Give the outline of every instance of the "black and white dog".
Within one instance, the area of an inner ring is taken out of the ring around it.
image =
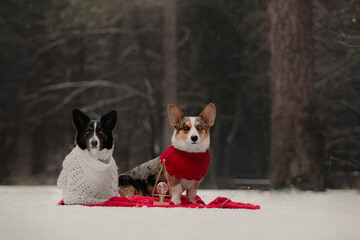
[[[73,119],[73,123],[76,129],[76,145],[70,153],[65,158],[63,162],[63,168],[58,179],[57,184],[62,191],[62,198],[65,204],[84,204],[101,203],[106,201],[110,198],[119,195],[118,190],[118,173],[116,163],[112,156],[113,150],[113,137],[112,132],[115,127],[117,119],[117,115],[116,111],[112,111],[102,116],[100,120],[92,120],[85,114],[79,110],[75,109],[72,115]]]
[[[92,120],[85,114],[78,109],[74,109],[72,114],[73,118],[73,123],[77,131],[76,138],[76,145],[80,147],[83,151],[88,151],[92,157],[96,159],[101,161],[106,162],[112,157],[113,147],[113,141],[114,143],[112,132],[116,125],[117,119],[117,111],[112,111],[102,116],[100,120]]]

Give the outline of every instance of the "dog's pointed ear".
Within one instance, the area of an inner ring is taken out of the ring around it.
[[[72,113],[73,123],[75,128],[78,130],[86,123],[88,123],[90,120],[90,118],[85,114],[81,111],[77,109],[74,109]]]
[[[204,108],[205,109],[201,112],[200,116],[204,121],[206,126],[209,127],[213,126],[215,122],[216,113],[216,109],[214,104],[210,103]]]
[[[116,127],[117,119],[117,112],[114,110],[113,110],[102,116],[100,120],[102,124],[104,124],[108,129],[112,130]]]
[[[176,128],[179,126],[180,122],[184,115],[180,110],[180,109],[175,106],[176,105],[171,104],[169,105],[168,106],[168,114],[170,122],[171,125]]]

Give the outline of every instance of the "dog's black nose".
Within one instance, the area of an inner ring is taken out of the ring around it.
[[[196,136],[191,136],[191,140],[194,142],[196,142],[198,139],[198,137]]]
[[[98,142],[96,140],[92,140],[91,143],[91,144],[93,147],[97,146]]]

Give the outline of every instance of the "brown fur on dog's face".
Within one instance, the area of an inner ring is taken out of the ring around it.
[[[216,112],[215,105],[211,103],[204,108],[204,109],[200,115],[200,116],[204,121],[204,122],[208,129],[209,128],[214,125],[216,116]]]
[[[197,141],[198,144],[200,144],[209,137],[209,129],[205,124],[204,120],[200,117],[183,117],[179,125],[176,129],[176,131],[175,138],[180,141],[186,142],[188,135],[193,127],[195,128],[198,134],[199,139]]]
[[[214,125],[216,113],[215,106],[212,104],[208,104],[198,117],[190,117],[186,116],[174,105],[168,105],[168,111],[170,123],[175,129],[172,139],[172,143],[175,148],[185,151],[192,152],[204,152],[209,147],[210,139],[210,135],[209,131],[210,127]]]

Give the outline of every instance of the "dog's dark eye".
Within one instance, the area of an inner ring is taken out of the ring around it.
[[[92,128],[91,130],[90,128],[86,130],[86,134],[88,134],[88,135],[92,133]]]
[[[103,131],[102,130],[98,130],[98,134],[101,135],[103,135]]]
[[[203,129],[200,125],[199,127],[198,125],[197,130],[202,130]]]
[[[191,129],[187,126],[186,125],[183,129],[186,131],[190,130]]]

